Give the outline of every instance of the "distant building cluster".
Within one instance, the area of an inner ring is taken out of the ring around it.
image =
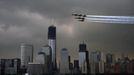
[[[20,68],[20,59],[16,58],[14,59],[0,59],[0,75],[11,75],[20,73],[21,69]]]
[[[103,52],[99,51],[92,51],[89,53],[87,49],[87,45],[84,42],[79,44],[79,50],[78,54],[79,56],[77,60],[73,60],[73,62],[71,62],[71,56],[70,56],[67,48],[62,48],[60,51],[60,59],[59,63],[57,63],[56,54],[56,27],[54,26],[50,26],[48,29],[48,45],[44,45],[37,54],[35,58],[35,61],[33,61],[33,49],[34,49],[33,45],[24,43],[22,43],[20,47],[21,53],[21,58],[9,59],[0,59],[0,75],[13,75],[17,74],[34,75],[53,74],[119,74],[123,73],[128,74],[133,74],[134,72],[134,59],[132,59],[130,60],[129,58],[122,55],[122,58],[120,58],[116,59],[115,55],[111,53],[103,54]]]

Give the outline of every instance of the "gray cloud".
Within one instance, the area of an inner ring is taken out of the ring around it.
[[[134,7],[133,3],[134,1],[130,0],[77,0],[60,0],[56,1],[50,0],[1,0],[0,3],[0,33],[1,37],[0,42],[0,57],[15,57],[19,56],[20,49],[19,48],[20,43],[23,42],[33,43],[35,47],[35,55],[42,45],[47,44],[47,29],[49,25],[54,24],[57,26],[57,50],[59,51],[61,48],[66,47],[69,49],[71,55],[76,59],[77,55],[76,51],[78,51],[78,44],[84,40],[87,43],[89,51],[98,49],[106,52],[110,52],[119,53],[124,52],[130,54],[130,56],[132,56],[134,52],[133,53],[134,47],[134,39],[133,41],[134,35],[134,26],[132,25],[107,24],[93,23],[81,23],[74,20],[71,15],[73,13],[97,14],[100,15],[134,15]],[[72,55],[75,53],[75,56]]]

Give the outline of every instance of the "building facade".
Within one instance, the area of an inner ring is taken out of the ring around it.
[[[87,52],[86,45],[87,44],[81,43],[83,44],[79,44],[79,68],[82,74],[83,73],[87,74],[87,63],[88,65],[87,60],[88,56],[87,58],[87,54],[86,50]]]
[[[90,58],[90,64],[91,74],[102,73],[104,73],[104,57],[102,52],[98,51],[93,51],[92,53],[91,51]]]
[[[21,66],[23,67],[27,67],[27,66],[29,62],[33,62],[33,45],[24,43],[21,43]]]
[[[52,59],[53,69],[57,70],[55,69],[57,69],[56,56],[56,27],[52,25],[52,27],[51,25],[48,29],[48,44],[51,48],[52,52]]]
[[[68,50],[65,48],[64,47],[61,51],[61,54],[60,59],[61,57],[60,62],[60,73],[64,74],[68,74],[69,72],[69,63],[68,58],[69,54],[68,56]]]
[[[15,74],[19,74],[20,72],[20,59],[16,58],[14,59],[0,59],[0,75],[4,75],[13,74],[11,75]]]

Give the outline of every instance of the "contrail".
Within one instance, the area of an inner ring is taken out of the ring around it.
[[[122,20],[110,19],[94,19],[90,18],[89,20],[89,18],[85,18],[85,21],[93,22],[106,23],[112,23],[125,24],[134,24],[134,21],[130,21]]]
[[[96,15],[86,15],[85,17],[85,21],[88,20],[86,21],[94,22],[107,23],[113,23],[126,24],[134,24],[134,16],[110,16]]]
[[[103,17],[99,18],[101,17],[97,18],[99,17],[92,18],[94,17],[89,18],[91,17],[85,17],[85,21],[94,22],[107,23],[114,23],[127,24],[134,24],[134,19],[130,18],[110,18],[112,17],[108,18],[110,17],[105,18]]]
[[[134,20],[134,16],[109,16],[97,15],[87,15],[84,17],[94,18],[98,18],[111,19],[125,19]]]
[[[111,16],[97,15],[90,15],[76,14],[71,14],[77,18],[74,19],[78,19],[78,21],[84,22],[85,21],[94,22],[107,23],[112,23],[125,24],[134,24],[134,16]]]

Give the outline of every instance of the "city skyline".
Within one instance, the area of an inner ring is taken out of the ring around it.
[[[5,58],[0,59],[0,74],[5,75],[9,74],[10,75],[15,74],[19,74],[23,75],[23,74],[28,75],[32,75],[55,74],[93,74],[129,74],[133,74],[134,70],[134,59],[130,59],[129,57],[122,54],[121,58],[115,57],[115,55],[111,53],[104,54],[103,52],[99,51],[94,51],[88,52],[87,50],[87,46],[83,40],[83,43],[79,43],[78,59],[72,60],[67,49],[66,48],[62,48],[60,54],[60,60],[55,56],[57,56],[56,43],[56,27],[53,25],[48,27],[48,44],[50,45],[46,45],[42,46],[41,50],[37,53],[36,59],[37,60],[33,61],[33,50],[34,48],[32,44],[22,43],[21,42],[20,48],[21,54],[21,58],[17,58],[3,59]],[[76,51],[75,53],[77,53]]]
[[[87,49],[89,52],[95,50],[100,50],[98,51],[113,53],[120,56],[123,53],[131,57],[133,57],[134,51],[134,39],[133,41],[134,35],[134,30],[133,25],[112,24],[90,23],[81,23],[76,21],[72,18],[71,14],[75,12],[102,15],[125,15],[129,16],[134,15],[133,12],[134,12],[133,7],[133,1],[129,0],[128,1],[124,0],[120,1],[120,0],[109,1],[105,0],[101,1],[101,2],[97,0],[83,1],[75,1],[67,0],[69,1],[61,0],[58,2],[53,2],[52,0],[46,1],[38,0],[40,1],[27,1],[25,0],[24,2],[13,0],[15,1],[0,1],[0,33],[1,37],[0,42],[0,58],[11,58],[20,57],[20,43],[22,42],[26,42],[34,45],[34,57],[36,54],[40,49],[43,45],[47,44],[47,29],[50,25],[54,24],[57,28],[57,53],[59,58],[59,54],[61,49],[63,48],[67,48],[70,54],[73,59],[77,59],[78,55],[79,54],[74,52],[78,51],[78,44],[82,42],[83,42],[83,39],[87,45]]]

